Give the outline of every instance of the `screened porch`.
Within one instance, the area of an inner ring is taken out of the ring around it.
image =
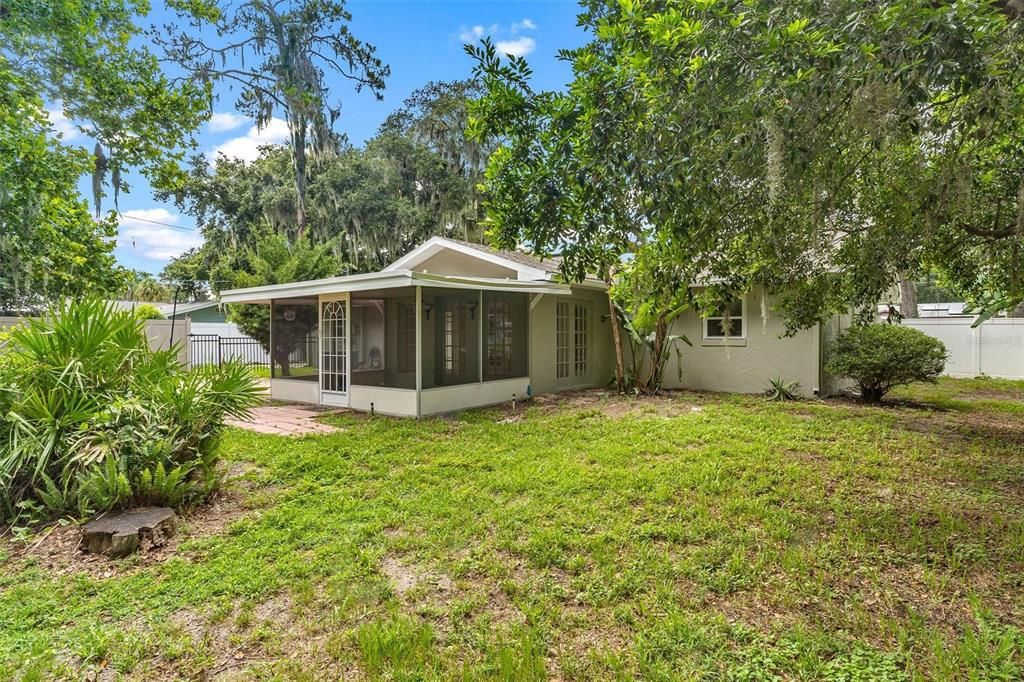
[[[271,394],[274,399],[322,404],[393,415],[418,416],[504,402],[525,397],[529,390],[529,331],[531,302],[546,293],[564,294],[563,286],[431,276],[419,273],[373,273],[378,276],[334,278],[338,285],[312,295],[318,283],[306,283],[301,293],[282,286],[225,292],[221,299],[231,303],[259,303],[269,305],[271,360]],[[415,282],[401,287],[402,278]]]

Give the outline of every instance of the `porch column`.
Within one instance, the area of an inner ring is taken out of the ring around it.
[[[421,394],[423,382],[422,375],[422,356],[423,312],[422,287],[416,285],[415,290],[415,343],[416,355],[415,359],[416,377],[416,415],[417,419],[421,413]]]
[[[274,378],[274,362],[273,351],[274,347],[273,342],[273,334],[274,304],[274,300],[271,298],[269,308],[268,337],[269,341],[268,342],[269,347],[268,354],[270,363],[269,370],[269,376],[272,381]]]
[[[477,310],[478,318],[477,317],[478,327],[478,383],[483,383],[484,379],[483,373],[484,365],[485,342],[484,335],[484,293],[482,289],[478,293],[478,306]]]

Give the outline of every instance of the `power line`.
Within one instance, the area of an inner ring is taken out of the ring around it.
[[[181,226],[159,221],[132,215],[127,215],[117,211],[117,215],[122,218],[129,220],[135,220],[158,225],[185,232],[194,233],[200,231],[195,227],[189,227]]]

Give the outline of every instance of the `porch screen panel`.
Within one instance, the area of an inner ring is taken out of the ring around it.
[[[528,299],[526,294],[514,293],[485,292],[483,297],[484,305],[484,381],[528,376],[527,363],[527,335]]]
[[[398,371],[403,373],[414,372],[416,368],[416,310],[414,301],[401,301],[397,303],[398,332]]]
[[[316,299],[274,299],[270,307],[270,327],[264,336],[256,335],[263,347],[269,351],[272,378],[277,379],[299,380],[316,382],[318,378],[319,352],[318,343],[318,303]]]
[[[444,315],[444,373],[447,378],[460,378],[465,374],[467,357],[466,338],[467,324],[466,306],[461,303],[451,303],[445,306]]]
[[[321,388],[326,391],[343,393],[347,391],[347,363],[348,357],[346,331],[346,303],[342,301],[330,301],[322,304],[321,323]]]
[[[422,384],[425,389],[456,385],[479,381],[482,346],[481,338],[482,310],[479,292],[424,288],[422,295],[423,356],[422,361],[423,373]]]

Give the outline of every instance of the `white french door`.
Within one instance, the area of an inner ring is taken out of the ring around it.
[[[348,406],[349,366],[349,299],[346,295],[327,299],[321,296],[320,305],[320,383],[321,403],[331,405]]]
[[[590,308],[588,303],[576,301],[558,301],[556,305],[556,334],[555,345],[556,349],[555,364],[556,381],[563,386],[582,385],[588,382],[590,375]]]

